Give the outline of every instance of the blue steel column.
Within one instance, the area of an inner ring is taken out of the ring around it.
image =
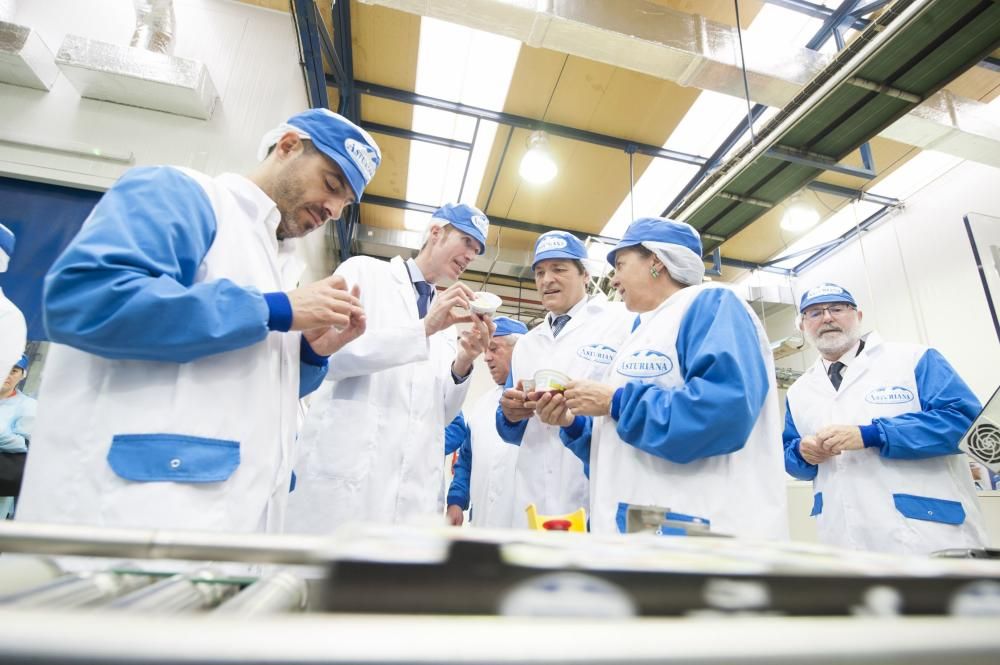
[[[359,96],[355,93],[351,23],[350,0],[335,0],[332,9],[334,52],[341,68],[341,76],[338,81],[339,97],[338,112],[356,124],[361,124]],[[355,231],[360,220],[360,203],[347,207],[342,218],[337,223],[337,229],[340,260],[344,261],[352,255],[351,247]]]
[[[293,0],[291,7],[299,38],[301,63],[305,76],[309,103],[311,107],[328,107],[328,102],[319,33],[316,24],[316,14],[313,0]]]

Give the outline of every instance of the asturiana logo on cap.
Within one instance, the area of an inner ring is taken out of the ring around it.
[[[807,299],[811,299],[816,297],[828,295],[843,295],[844,293],[843,289],[835,285],[826,284],[815,287],[807,292]]]
[[[595,343],[578,348],[577,355],[589,361],[600,364],[607,365],[611,363],[617,353],[615,349],[609,346]]]
[[[374,175],[378,165],[378,155],[372,148],[357,140],[349,138],[344,141],[345,150],[361,172],[367,185]]]
[[[536,248],[536,254],[549,251],[567,248],[568,244],[566,239],[557,235],[553,235],[541,239]]]
[[[489,223],[487,217],[483,215],[477,214],[471,217],[471,222],[476,229],[485,237],[488,231],[488,227]]]
[[[663,375],[673,370],[673,363],[669,356],[661,352],[649,349],[651,350],[640,350],[633,353],[620,363],[617,369],[618,373],[626,376],[640,378],[649,378]]]
[[[914,400],[914,393],[910,390],[904,387],[898,386],[890,387],[879,387],[868,392],[865,396],[865,401],[874,404],[900,404],[912,401]]]

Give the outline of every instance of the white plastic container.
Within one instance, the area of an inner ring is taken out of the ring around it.
[[[571,380],[569,376],[555,370],[542,369],[535,372],[534,376],[535,388],[535,392],[561,392],[565,390],[566,386]]]
[[[470,304],[471,311],[476,314],[493,316],[502,303],[501,297],[485,291],[474,292],[474,298]]]

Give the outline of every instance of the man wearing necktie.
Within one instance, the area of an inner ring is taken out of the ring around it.
[[[524,392],[522,382],[541,369],[557,370],[574,379],[598,379],[607,371],[621,341],[629,331],[634,317],[627,312],[622,303],[609,303],[601,294],[588,299],[586,288],[590,277],[584,263],[588,258],[587,250],[579,239],[566,231],[550,231],[540,236],[536,242],[532,267],[541,302],[548,311],[545,320],[525,335],[515,348],[511,363],[511,370],[496,416],[497,432],[504,441],[520,446],[516,466],[514,496],[515,527],[526,527],[525,507],[533,503],[541,514],[565,514],[590,505],[586,465],[562,444],[558,427],[544,423],[534,415],[538,394]]]
[[[883,341],[875,331],[861,336],[862,313],[852,295],[840,285],[824,283],[805,292],[800,302],[800,329],[821,356],[788,390],[784,442],[786,471],[796,478],[813,481],[815,490],[813,513],[821,541],[850,548],[903,553],[929,553],[940,549],[982,547],[986,541],[980,510],[966,459],[959,452],[959,441],[981,409],[978,399],[937,350],[919,345]]]
[[[296,468],[297,486],[289,498],[287,531],[325,534],[346,522],[399,523],[420,515],[440,515],[438,497],[444,474],[444,428],[458,413],[465,398],[474,359],[489,343],[493,328],[490,318],[468,313],[473,291],[457,280],[474,258],[484,252],[488,230],[488,218],[473,206],[447,203],[432,215],[423,246],[414,258],[397,257],[388,262],[362,256],[352,257],[340,265],[335,273],[359,288],[367,319],[366,333],[331,357],[328,379],[315,397],[299,438],[300,456]],[[472,323],[472,327],[458,336],[455,323]],[[436,284],[447,279],[455,283],[437,293]]]

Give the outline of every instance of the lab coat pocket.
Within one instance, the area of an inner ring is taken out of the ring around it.
[[[964,523],[966,516],[964,508],[960,502],[949,500],[905,494],[893,494],[893,498],[896,509],[904,516],[911,519],[955,525],[959,525]]]
[[[213,483],[228,480],[240,464],[240,443],[235,441],[166,433],[147,433],[143,434],[120,434],[113,437],[107,460],[114,473],[126,480],[137,482]]]

